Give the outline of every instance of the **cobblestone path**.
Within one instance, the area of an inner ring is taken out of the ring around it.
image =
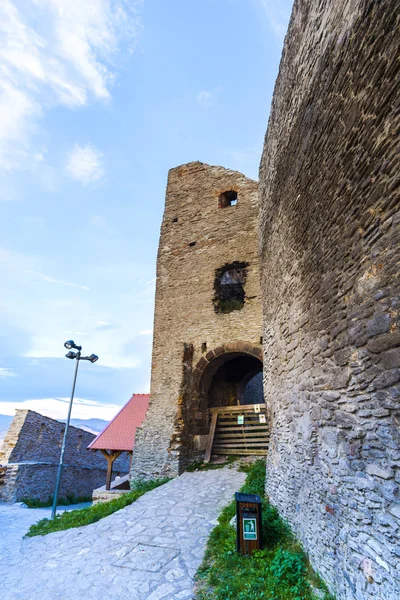
[[[245,475],[234,468],[225,467],[214,471],[186,473],[163,486],[147,493],[133,504],[94,524],[41,537],[21,539],[29,525],[37,520],[38,511],[0,504],[0,597],[4,600],[147,600],[191,599],[193,595],[193,578],[202,560],[207,539],[222,508],[231,501],[233,493],[244,483]],[[21,532],[21,523],[15,520],[20,516],[26,528]],[[39,519],[44,516],[40,510]]]

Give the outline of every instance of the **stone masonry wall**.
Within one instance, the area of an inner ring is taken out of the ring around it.
[[[53,495],[58,468],[57,465],[48,464],[43,463],[12,463],[8,465],[4,485],[0,485],[0,501],[9,502],[19,502],[26,498],[46,501]],[[63,468],[59,494],[59,499],[64,499],[71,494],[77,496],[91,496],[94,489],[104,484],[106,476],[106,470],[98,468],[89,468],[67,465]]]
[[[196,429],[193,420],[206,418],[206,411],[202,412],[196,404],[195,390],[200,371],[212,361],[218,353],[238,351],[238,342],[242,349],[256,347],[261,355],[261,309],[257,247],[258,209],[258,184],[237,172],[196,162],[170,169],[158,256],[150,406],[143,426],[137,430],[131,474],[133,478],[163,474],[178,474],[187,460],[191,459],[204,448],[201,439],[192,433]],[[215,270],[234,261],[249,263],[245,290],[246,296],[244,308],[226,314],[216,314],[213,303]],[[219,195],[228,190],[238,191],[237,206],[219,208]]]
[[[284,47],[260,169],[260,248],[264,322],[264,393],[271,412],[271,442],[267,465],[267,493],[302,541],[314,565],[339,600],[398,600],[400,596],[400,417],[399,241],[400,237],[399,190],[399,8],[397,0],[299,0],[295,3]]]
[[[46,500],[53,494],[65,424],[52,419],[30,410],[18,410],[8,430],[0,450],[0,464],[7,467],[6,474],[0,478],[0,501],[18,501],[25,497]],[[87,450],[88,444],[94,439],[95,435],[70,425],[66,446],[60,491],[60,497],[64,497],[68,494],[83,495],[91,495],[93,489],[104,484],[107,470],[107,461],[100,453]],[[129,457],[124,453],[115,462],[113,468],[114,474],[126,474],[129,469]]]

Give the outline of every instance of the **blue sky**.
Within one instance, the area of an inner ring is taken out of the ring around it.
[[[83,345],[85,352],[101,356],[97,364],[81,363],[73,417],[109,419],[133,392],[149,392],[156,256],[168,168],[194,160],[223,165],[256,178],[284,36],[293,2],[287,0],[1,0],[0,15],[0,414],[13,414],[14,408],[28,407],[58,418],[65,417],[74,364],[65,358],[64,341],[71,338]]]

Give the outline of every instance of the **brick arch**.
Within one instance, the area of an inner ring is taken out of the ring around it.
[[[195,390],[200,391],[199,387],[203,376],[208,367],[212,364],[214,360],[224,355],[234,354],[238,354],[252,356],[263,362],[262,346],[256,346],[247,342],[241,341],[237,342],[224,344],[210,351],[199,360],[193,372],[193,382]]]

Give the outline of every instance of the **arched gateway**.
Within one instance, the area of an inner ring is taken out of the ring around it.
[[[196,413],[205,412],[204,419],[202,414],[201,422],[207,422],[207,412],[210,408],[260,404],[264,402],[262,386],[262,356],[261,347],[257,347],[245,342],[240,341],[235,343],[220,346],[210,352],[197,363],[193,373],[193,395],[196,399],[198,404]],[[194,427],[193,431],[204,433],[209,433],[204,428]]]
[[[217,441],[226,440],[221,449],[215,443],[213,450],[228,454],[240,445],[247,425],[260,420],[259,410],[265,412],[262,389],[262,364],[261,311],[257,238],[258,216],[258,187],[256,182],[237,172],[196,162],[172,169],[169,173],[164,214],[158,255],[150,404],[143,426],[137,431],[132,466],[132,477],[178,474],[192,461],[204,457],[214,420]],[[234,428],[231,433],[220,433],[216,411],[229,415],[220,419],[219,425],[229,421]],[[263,443],[266,437],[264,424]]]

